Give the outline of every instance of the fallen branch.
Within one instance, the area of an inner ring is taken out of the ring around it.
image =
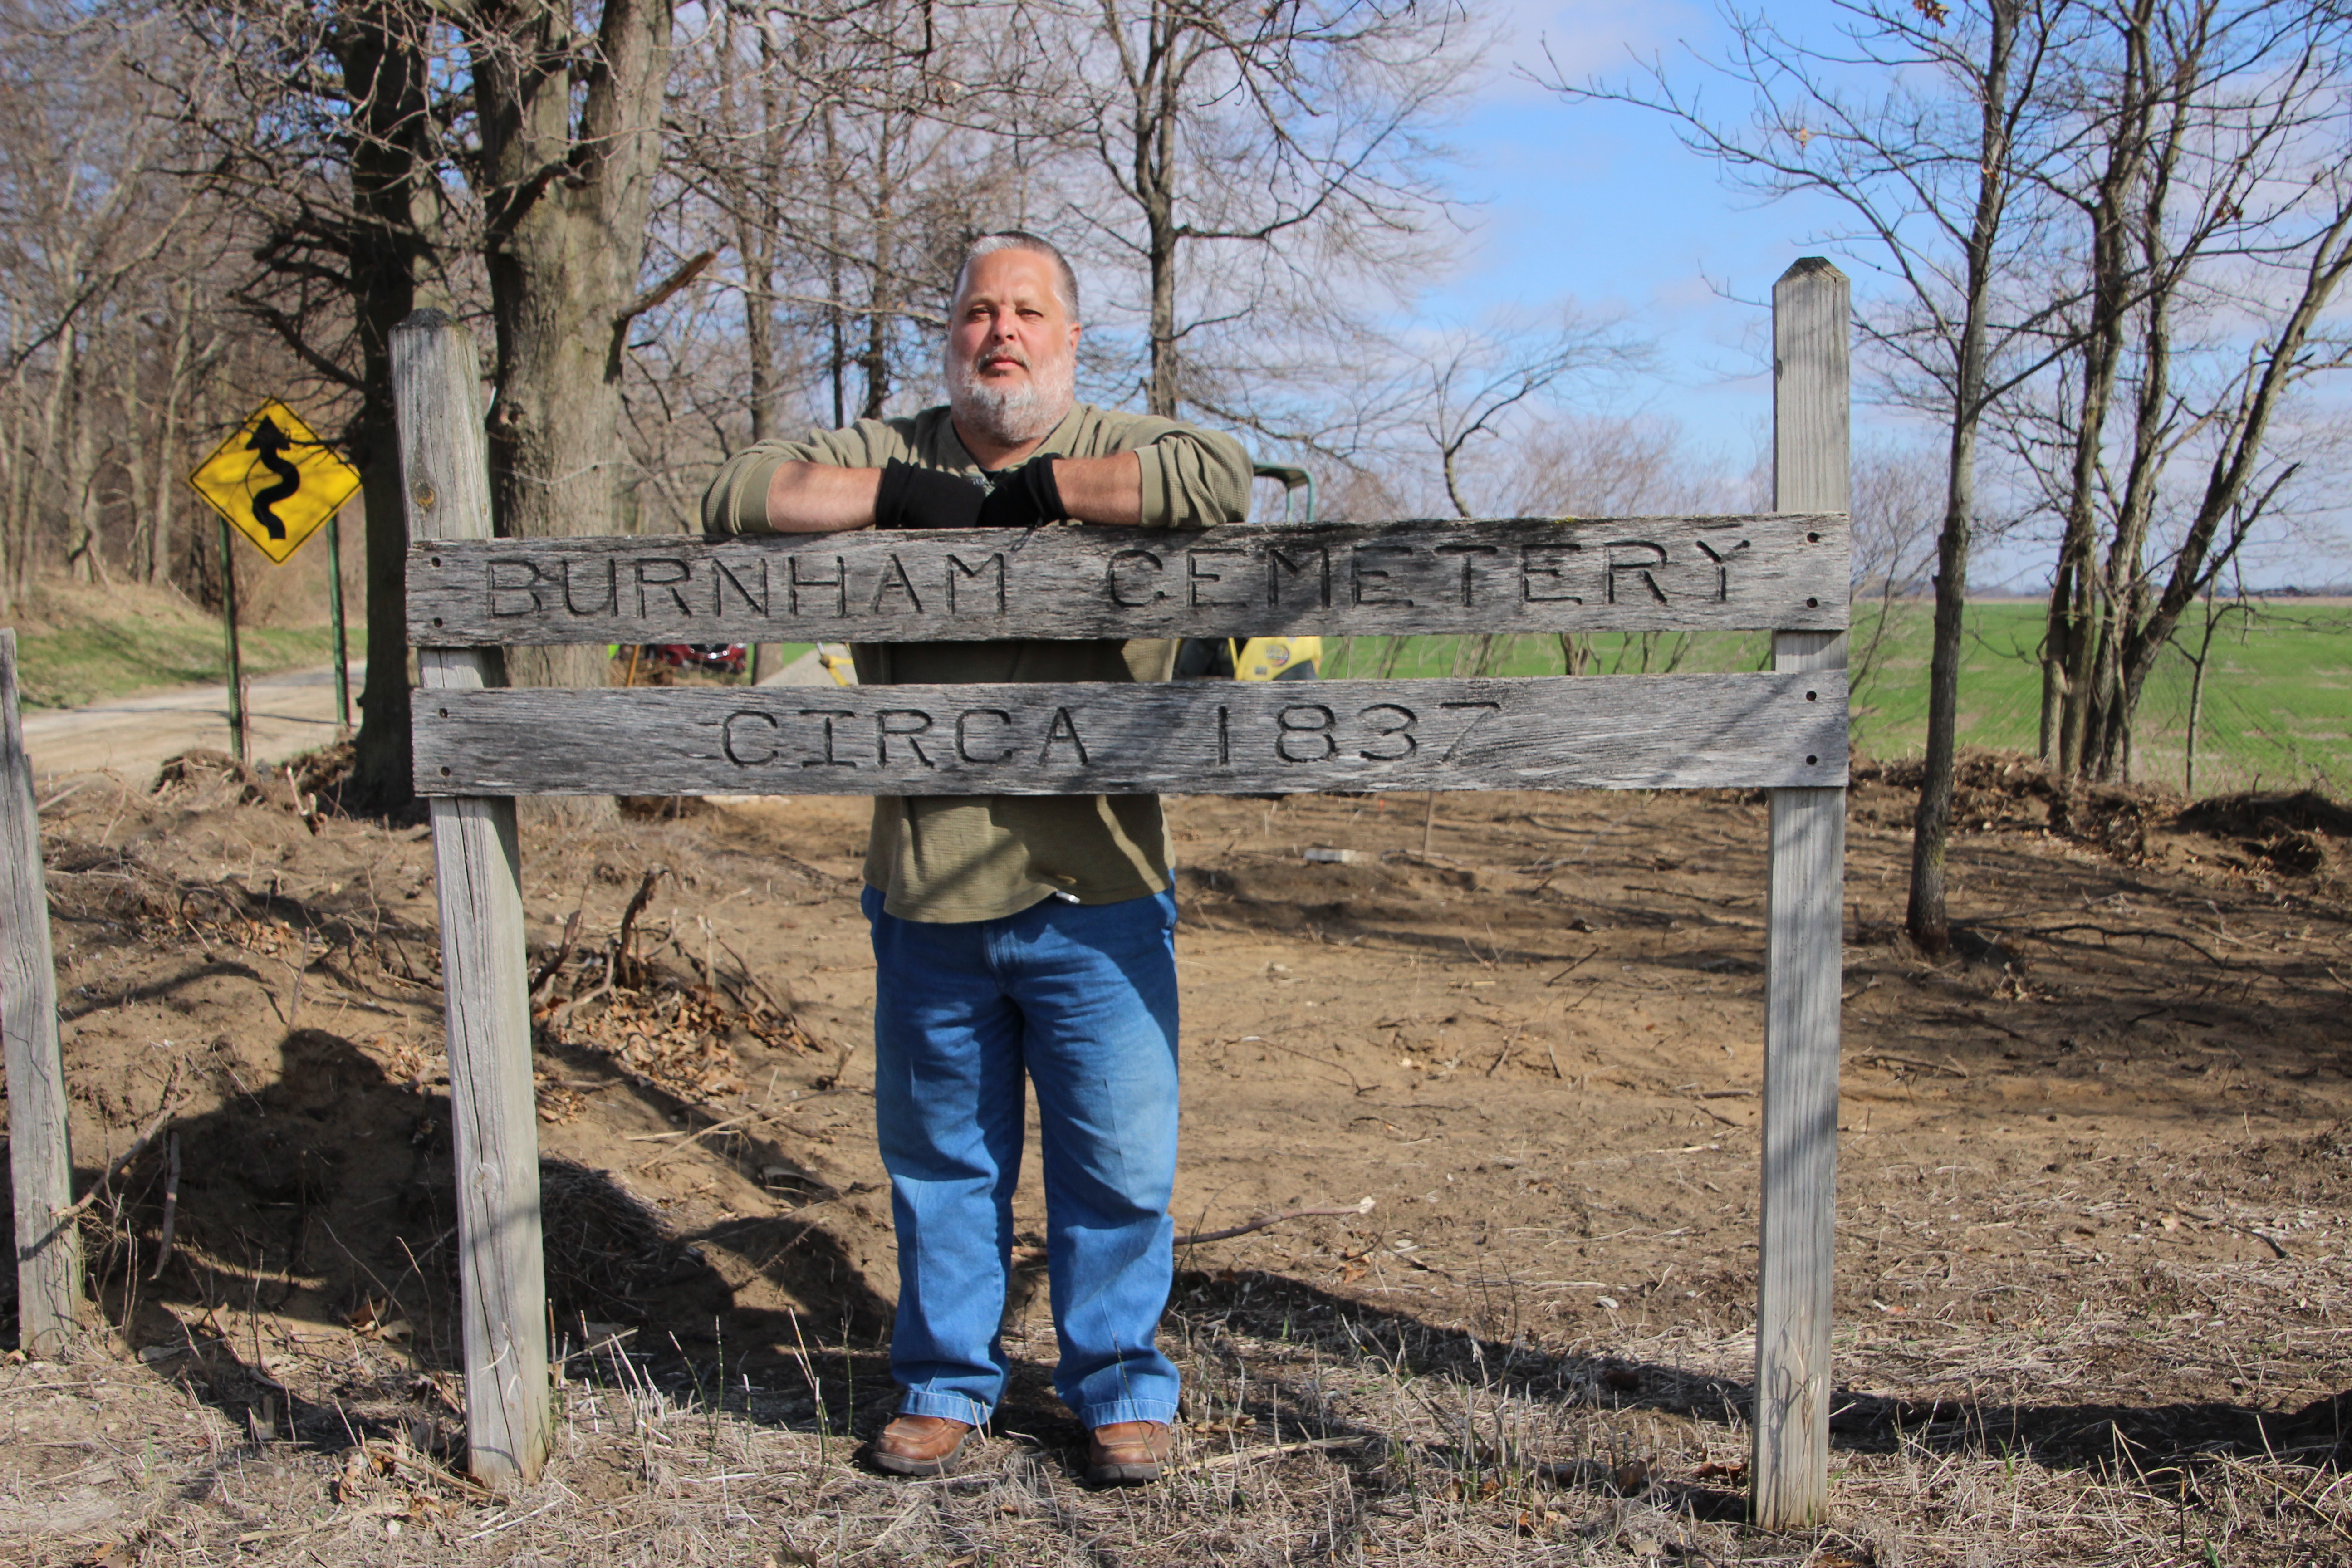
[[[2218,967],[2231,968],[2229,962],[2200,943],[2178,933],[2152,928],[2110,928],[2088,922],[2072,922],[2054,926],[2021,929],[2017,934],[2031,936],[2043,936],[2080,931],[2093,931],[2111,940],[2119,937],[2139,937],[2160,938],[2179,942],[2196,952]]]
[[[1918,1058],[1885,1052],[1874,1052],[1853,1058],[1856,1066],[1876,1065],[1906,1067],[1926,1071],[1948,1074],[1965,1080],[1971,1075],[1953,1064],[1929,1062]]]
[[[568,919],[561,938],[554,950],[530,979],[527,994],[536,997],[559,970],[570,954],[581,926],[583,914],[576,907]]]
[[[320,820],[315,794],[306,796],[300,788],[292,766],[289,763],[283,770],[291,793],[296,812],[310,835],[315,837],[320,832]]]
[[[366,1443],[365,1449],[369,1456],[391,1467],[453,1489],[464,1495],[478,1499],[487,1499],[496,1495],[480,1482],[448,1468],[426,1458],[391,1443],[377,1439]]]
[[[194,1098],[192,1093],[165,1103],[140,1137],[109,1165],[96,1184],[80,1198],[54,1211],[53,1217],[61,1222],[86,1210],[103,1195],[110,1184],[151,1143],[170,1120]],[[168,1096],[179,1074],[179,1063],[175,1061],[163,1092]]]
[[[1545,987],[1549,987],[1576,970],[1599,953],[1601,947],[1597,942],[1591,951],[1576,959],[1565,968],[1558,972],[1544,982]]]
[[[2175,1211],[2184,1216],[2249,1237],[2261,1241],[2270,1247],[2279,1260],[2292,1261],[2294,1256],[2278,1240],[2264,1232],[2214,1215],[2175,1205]]]
[[[1980,1011],[1962,1009],[1945,1009],[1937,1016],[1947,1019],[1974,1023],[1995,1030],[2011,1038],[2025,1044],[2039,1045],[2033,1038],[1995,1020]]]
[[[149,1277],[151,1282],[161,1279],[173,1252],[177,1205],[182,1170],[181,1144],[178,1133],[174,1131],[167,1141],[167,1173],[160,1232],[159,1250],[154,1266]]]
[[[716,938],[718,944],[734,958],[746,981],[765,998],[774,1015],[781,1019],[794,1018],[793,1011],[781,1003],[756,976],[742,955],[723,938]]]
[[[1305,1451],[1362,1447],[1376,1440],[1369,1436],[1304,1440],[1233,1451],[1168,1468],[1168,1474],[1190,1473],[1240,1463],[1255,1458]]]
[[[660,1142],[677,1139],[692,1140],[734,1127],[745,1121],[760,1119],[758,1113],[748,1112],[697,1130],[671,1131],[659,1134],[634,1135],[625,1138],[625,1142]]]
[[[1259,1216],[1244,1224],[1213,1232],[1196,1233],[1178,1237],[1175,1245],[1185,1247],[1234,1238],[1297,1218],[1361,1215],[1372,1211],[1375,1200],[1367,1196],[1355,1205],[1338,1207],[1306,1208]]]
[[[648,905],[653,892],[660,879],[670,874],[667,866],[654,866],[643,873],[640,886],[625,907],[620,921],[614,949],[606,968],[604,988],[609,988],[616,983],[626,985],[634,983],[631,977],[635,962],[630,951],[634,939],[635,922]]]

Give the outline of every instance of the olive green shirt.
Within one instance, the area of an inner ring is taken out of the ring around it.
[[[893,916],[922,921],[970,921],[1013,915],[1058,893],[1092,905],[1161,892],[1170,886],[1168,839],[1159,799],[1152,795],[998,796],[877,797],[864,873]],[[1142,525],[1190,529],[1244,521],[1253,471],[1246,453],[1234,438],[1164,419],[1077,405],[1040,445],[1037,455],[1091,458],[1134,450],[1140,458]],[[1169,679],[1177,645],[1170,639],[1021,640],[858,645],[852,649],[859,681],[868,685],[1157,680]],[[791,460],[877,468],[893,459],[967,475],[984,487],[989,478],[957,437],[947,407],[933,407],[910,417],[861,420],[848,428],[755,444],[727,461],[703,498],[704,531],[714,535],[767,532],[766,494],[775,470]]]

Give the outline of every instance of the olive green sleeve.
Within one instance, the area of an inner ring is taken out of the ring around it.
[[[701,504],[704,534],[720,536],[769,532],[765,498],[776,470],[787,462],[811,462],[843,468],[880,468],[891,459],[906,458],[912,448],[906,420],[862,420],[842,430],[813,431],[794,440],[771,439],[750,446],[726,460],[706,491]]]
[[[1245,449],[1234,437],[1164,419],[1141,417],[1124,436],[1119,447],[1137,450],[1140,461],[1141,523],[1145,527],[1197,528],[1236,523],[1245,521],[1251,500],[1252,464]]]

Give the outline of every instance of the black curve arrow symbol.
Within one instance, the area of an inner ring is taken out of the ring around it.
[[[274,510],[275,504],[290,499],[299,492],[301,481],[300,470],[282,456],[294,443],[270,418],[264,417],[245,447],[258,454],[258,464],[278,476],[278,482],[255,494],[250,500],[254,515],[273,541],[287,538],[286,525]]]

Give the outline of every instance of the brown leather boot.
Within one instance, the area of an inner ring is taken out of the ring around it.
[[[871,1458],[877,1468],[894,1474],[917,1477],[936,1477],[950,1473],[975,1432],[973,1425],[948,1418],[919,1415],[901,1415],[890,1422],[871,1446]]]
[[[1090,1435],[1086,1481],[1095,1487],[1149,1484],[1160,1479],[1172,1448],[1172,1429],[1165,1423],[1138,1421],[1109,1424],[1094,1429]]]

